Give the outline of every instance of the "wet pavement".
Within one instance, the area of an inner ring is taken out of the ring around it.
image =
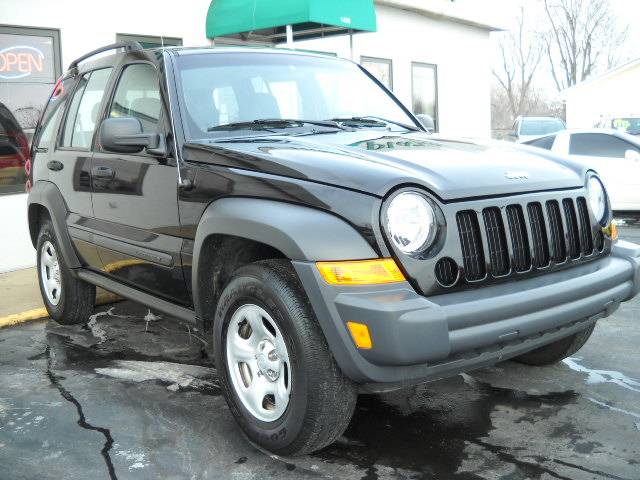
[[[46,321],[0,330],[0,479],[162,478],[167,479],[282,479],[317,478],[356,479],[418,478],[451,479],[640,479],[640,299],[636,298],[599,324],[587,345],[573,357],[556,366],[535,368],[509,362],[442,381],[385,394],[360,396],[353,420],[344,436],[335,444],[309,457],[281,458],[261,452],[246,441],[229,412],[219,390],[215,369],[203,348],[208,339],[172,318],[155,315],[144,307],[127,301],[99,308],[84,326],[64,327]],[[621,237],[640,241],[640,225],[628,222],[620,227]]]

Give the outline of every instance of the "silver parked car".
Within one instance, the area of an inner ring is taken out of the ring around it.
[[[567,155],[573,160],[578,161],[597,171],[605,183],[612,205],[613,210],[622,211],[640,211],[640,139],[619,130],[605,129],[586,129],[582,130],[566,130],[526,142],[526,144],[546,149],[558,154]]]

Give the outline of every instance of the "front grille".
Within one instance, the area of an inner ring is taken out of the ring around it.
[[[604,238],[592,229],[586,200],[579,196],[575,201],[571,198],[507,205],[502,209],[498,207],[488,207],[483,209],[481,222],[477,212],[471,209],[459,211],[456,216],[463,263],[463,278],[471,282],[482,280],[489,275],[493,277],[505,276],[514,271],[520,273],[549,267],[551,263],[558,264],[592,254],[594,250],[601,252],[604,247]],[[484,264],[487,257],[489,264]]]
[[[482,244],[480,229],[476,212],[472,210],[467,210],[458,212],[457,217],[458,228],[462,250],[463,264],[466,279],[472,281],[479,280],[485,277],[485,262]]]
[[[549,264],[550,258],[549,247],[545,221],[541,204],[538,201],[533,203],[529,203],[527,207],[530,223],[533,246],[533,266],[537,268],[544,268]]]
[[[521,205],[509,205],[506,209],[512,245],[513,259],[513,265],[516,271],[520,272],[529,270],[531,267],[531,259],[526,227],[522,210]]]
[[[566,260],[566,251],[564,229],[558,201],[552,200],[546,203],[550,229],[551,239],[551,257],[555,263],[560,263]]]
[[[589,216],[589,215],[585,198],[580,197],[577,201],[578,210],[578,214],[580,222],[580,243],[582,248],[582,252],[587,255],[591,254],[593,250],[593,239],[591,234]]]
[[[509,273],[509,255],[504,226],[500,209],[496,207],[485,208],[483,212],[483,217],[487,239],[491,271],[493,276],[500,276]]]
[[[571,258],[578,258],[580,255],[580,244],[578,226],[572,199],[565,199],[562,201],[567,227],[567,233],[569,248],[569,254]]]

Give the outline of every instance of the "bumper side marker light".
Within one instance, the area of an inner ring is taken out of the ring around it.
[[[354,342],[358,349],[371,349],[373,346],[368,327],[366,324],[348,321],[347,326],[350,332]]]

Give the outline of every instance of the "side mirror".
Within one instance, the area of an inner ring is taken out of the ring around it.
[[[637,150],[629,149],[625,151],[625,159],[629,160],[640,161],[640,154]]]
[[[139,119],[132,117],[116,117],[103,120],[100,130],[99,142],[105,150],[118,153],[138,153],[145,149],[150,155],[162,156],[166,156],[166,146],[163,137],[157,133],[143,133],[142,125]]]
[[[417,118],[429,133],[433,133],[435,130],[435,125],[434,121],[432,117],[426,114],[417,114],[416,116]]]

